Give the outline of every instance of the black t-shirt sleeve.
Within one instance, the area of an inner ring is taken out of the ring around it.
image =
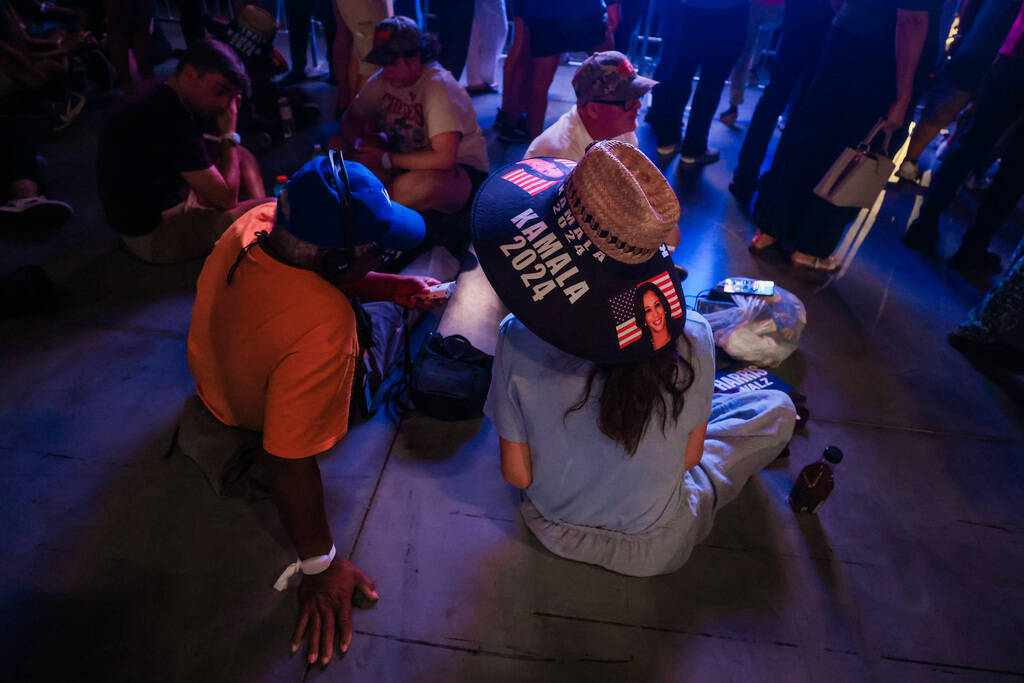
[[[178,117],[168,128],[174,132],[172,139],[176,142],[171,148],[171,160],[174,170],[180,173],[202,170],[210,167],[213,163],[208,153],[202,135],[201,129],[193,119],[186,117]]]

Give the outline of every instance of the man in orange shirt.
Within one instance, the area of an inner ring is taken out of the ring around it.
[[[338,626],[341,652],[347,652],[352,635],[351,602],[356,587],[372,600],[377,598],[373,583],[353,563],[337,556],[324,508],[322,480],[315,456],[333,447],[347,432],[350,396],[358,351],[355,315],[346,294],[369,300],[388,300],[410,308],[427,308],[426,290],[436,279],[372,273],[391,250],[407,250],[422,242],[424,222],[416,212],[391,202],[380,182],[365,167],[334,154],[309,162],[288,181],[277,202],[254,207],[223,234],[200,272],[187,345],[188,360],[202,405],[192,404],[202,415],[197,419],[185,412],[180,442],[187,453],[187,424],[205,424],[210,433],[235,428],[235,433],[262,435],[255,459],[300,559],[286,571],[276,586],[282,590],[291,574],[301,572],[300,613],[291,648],[296,652],[309,626],[309,662],[329,663]]]

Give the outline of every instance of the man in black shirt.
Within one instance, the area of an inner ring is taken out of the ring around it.
[[[230,47],[209,39],[193,45],[182,57],[174,76],[166,83],[145,82],[121,102],[104,126],[98,145],[97,170],[100,197],[111,226],[120,234],[129,250],[145,262],[172,264],[206,255],[222,232],[240,215],[265,199],[239,201],[239,197],[262,198],[265,192],[253,154],[240,147],[235,127],[241,90],[249,84],[245,69]]]

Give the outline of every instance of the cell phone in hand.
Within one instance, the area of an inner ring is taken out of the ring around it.
[[[456,287],[456,281],[450,281],[430,286],[424,293],[416,295],[420,298],[425,300],[444,299],[449,299],[454,292]]]
[[[721,284],[722,289],[725,293],[732,294],[748,294],[764,296],[770,296],[774,293],[775,285],[774,281],[761,280],[757,280],[750,278],[725,278]]]

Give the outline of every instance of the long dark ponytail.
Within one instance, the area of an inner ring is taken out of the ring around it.
[[[605,381],[601,392],[598,426],[601,432],[622,446],[630,456],[634,454],[650,422],[657,416],[664,435],[670,421],[678,418],[684,408],[684,395],[694,381],[694,369],[691,363],[692,346],[685,332],[680,335],[682,349],[678,349],[676,343],[669,343],[642,361],[627,365],[594,365],[589,373],[584,393],[580,400],[566,411],[564,417],[586,405],[592,392],[595,379],[600,376]]]

